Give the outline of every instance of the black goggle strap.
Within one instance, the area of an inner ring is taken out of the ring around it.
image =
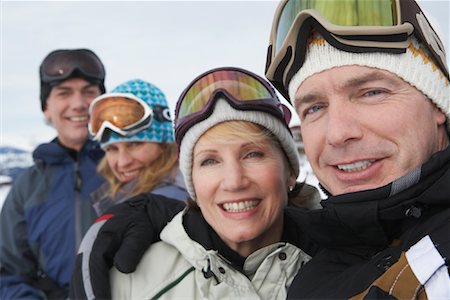
[[[301,67],[305,59],[308,42],[312,32],[315,30],[326,39],[328,43],[334,47],[347,52],[360,53],[374,52],[393,53],[399,54],[406,52],[407,42],[408,37],[407,33],[402,33],[387,35],[356,35],[350,36],[348,35],[342,36],[334,34],[329,31],[319,22],[315,19],[311,17],[304,22],[299,30],[296,48],[296,52],[293,60],[291,60],[292,52],[288,59],[286,56],[286,68],[278,68],[280,69],[289,70],[284,74],[278,73],[278,76],[283,77],[283,86],[288,90],[288,84],[292,78]],[[284,95],[288,99],[289,95]],[[384,45],[384,47],[379,46]]]
[[[154,105],[153,107],[152,105],[153,113],[153,117],[156,121],[161,122],[172,122],[170,111],[169,107],[165,106],[158,105]]]
[[[412,24],[414,28],[414,34],[419,40],[423,44],[427,47],[435,62],[447,78],[450,80],[448,66],[447,66],[445,49],[443,44],[439,37],[432,27],[430,23],[423,12],[415,1],[405,1],[400,0],[401,18],[401,22],[408,22]]]
[[[449,77],[448,68],[446,63],[444,46],[426,18],[418,5],[415,1],[400,0],[397,15],[399,25],[391,26],[392,30],[388,27],[380,29],[376,27],[364,26],[358,31],[356,26],[339,26],[331,23],[319,15],[312,11],[305,16],[298,17],[290,27],[294,27],[297,22],[302,24],[297,33],[296,40],[296,50],[301,53],[295,53],[295,62],[287,63],[282,69],[290,68],[290,66],[296,66],[296,69],[300,68],[299,61],[303,61],[306,48],[306,42],[310,35],[313,28],[317,29],[320,33],[332,46],[345,51],[358,53],[369,52],[377,52],[404,53],[408,45],[408,39],[409,35],[413,34],[427,47],[435,62],[445,74],[448,79]],[[296,72],[291,70],[284,74],[286,78],[283,78],[284,86]],[[271,60],[277,53],[271,53]],[[273,51],[273,43],[268,51]],[[270,62],[265,68],[269,67]],[[276,52],[281,49],[275,49]],[[283,65],[282,61],[279,65]]]

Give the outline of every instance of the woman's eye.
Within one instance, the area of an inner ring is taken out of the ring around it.
[[[216,163],[216,160],[212,159],[205,159],[200,162],[200,166],[205,166],[212,165]]]
[[[129,142],[128,147],[131,148],[135,148],[140,146],[144,143],[140,142]]]
[[[251,151],[253,152],[249,152],[246,156],[246,157],[251,158],[256,158],[263,157],[264,155],[264,153],[260,151]]]
[[[117,151],[117,148],[111,147],[106,147],[105,149],[105,153],[106,152],[112,153]]]

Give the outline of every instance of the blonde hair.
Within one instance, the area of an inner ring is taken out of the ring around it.
[[[248,140],[252,143],[258,144],[262,142],[267,140],[276,146],[284,153],[283,149],[278,139],[274,135],[271,131],[260,125],[247,121],[227,121],[218,124],[214,126],[205,132],[201,137],[207,139],[216,143],[221,144],[227,143],[231,140],[236,139],[240,139],[244,138]]]
[[[148,167],[143,170],[139,176],[137,184],[127,194],[128,197],[132,196],[153,190],[153,188],[160,184],[165,177],[169,177],[173,181],[177,173],[178,167],[177,147],[175,143],[157,143],[161,148],[161,156],[152,162]],[[112,171],[105,156],[100,162],[97,168],[97,170],[108,182],[111,188],[111,196],[114,198],[125,183],[119,181]]]

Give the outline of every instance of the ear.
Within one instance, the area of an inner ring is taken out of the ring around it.
[[[445,124],[446,120],[446,116],[444,112],[439,108],[435,105],[434,108],[435,114],[435,118],[438,125],[442,125]]]
[[[48,108],[48,105],[47,105],[43,113],[44,113],[44,116],[47,122],[50,123],[51,121],[51,115]]]
[[[287,182],[287,186],[290,187],[295,187],[297,177],[296,179],[296,176],[294,174],[294,173],[291,169]]]

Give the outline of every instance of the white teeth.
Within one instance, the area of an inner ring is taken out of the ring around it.
[[[137,175],[138,171],[134,171],[132,172],[123,172],[123,175],[126,177],[131,177]]]
[[[226,203],[222,205],[223,209],[228,212],[232,212],[236,213],[239,212],[244,212],[252,209],[258,205],[259,201],[255,200],[251,201],[246,201],[240,202]]]
[[[83,121],[87,121],[88,119],[88,117],[86,116],[76,116],[68,118],[72,121],[79,122]]]
[[[350,164],[341,165],[337,165],[338,168],[343,171],[348,172],[360,171],[365,169],[369,167],[374,161],[375,160],[363,160],[365,161],[361,161]]]

